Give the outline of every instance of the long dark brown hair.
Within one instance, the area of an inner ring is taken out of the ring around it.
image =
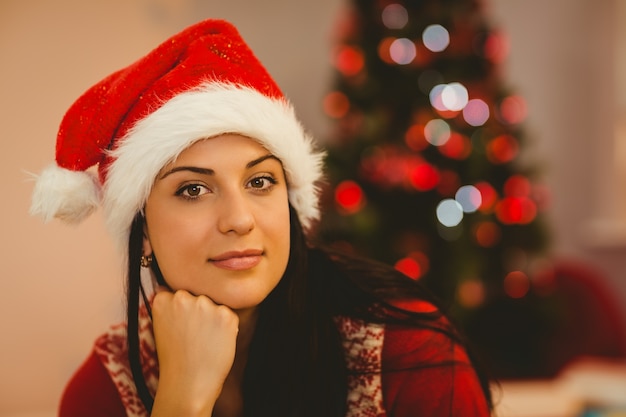
[[[416,313],[403,310],[388,302],[395,299],[419,299],[438,304],[419,284],[386,265],[309,247],[297,214],[290,205],[290,255],[286,270],[280,282],[262,303],[256,329],[251,345],[243,383],[244,416],[248,417],[263,416],[307,417],[320,416],[344,417],[347,412],[346,402],[349,371],[346,367],[341,339],[334,320],[338,316],[346,316],[378,323],[395,323],[433,329],[446,335],[451,343],[466,344],[448,320],[441,321],[442,313]],[[139,349],[138,318],[141,302],[150,308],[140,277],[144,219],[139,212],[133,222],[129,239],[127,287],[128,357],[139,397],[150,413],[154,400],[148,389],[141,367]],[[488,380],[478,367],[478,373],[487,402],[492,406]],[[158,284],[167,284],[154,258],[152,268]],[[442,363],[437,366],[454,366],[454,363]]]

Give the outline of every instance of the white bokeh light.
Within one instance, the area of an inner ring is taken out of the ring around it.
[[[382,13],[382,19],[383,23],[387,28],[392,29],[402,29],[408,22],[409,17],[406,8],[399,4],[395,3],[387,5],[383,10]]]
[[[443,111],[448,110],[444,104],[442,98],[442,93],[444,89],[447,85],[445,84],[439,84],[434,86],[431,90],[429,94],[429,98],[432,106],[439,111]]]
[[[433,52],[440,52],[444,50],[448,47],[450,40],[449,33],[443,26],[436,24],[427,27],[424,31],[422,35],[422,39],[424,44],[427,48]]]
[[[429,143],[436,146],[440,146],[444,144],[449,140],[451,133],[451,129],[448,123],[443,120],[439,119],[433,119],[426,123],[424,130],[424,136]]]
[[[469,94],[467,88],[460,83],[456,82],[446,84],[438,84],[432,88],[429,94],[429,98],[432,106],[439,111],[460,111],[468,104]]]
[[[460,204],[456,200],[452,199],[446,199],[441,201],[438,205],[436,209],[436,213],[438,221],[443,225],[447,227],[453,227],[459,225],[463,218],[463,210]]]
[[[469,100],[467,104],[463,110],[463,118],[469,125],[474,126],[482,126],[489,118],[490,114],[489,107],[483,100],[479,99],[473,99]]]
[[[417,53],[415,44],[411,40],[407,38],[398,38],[391,43],[389,50],[391,59],[398,64],[402,65],[406,65],[412,62],[415,58]]]
[[[455,111],[459,111],[463,109],[467,104],[469,95],[467,89],[461,83],[455,82],[449,84],[444,87],[441,93],[441,99],[443,104],[448,110]]]
[[[479,208],[482,203],[482,196],[479,190],[475,187],[471,185],[467,185],[459,188],[455,195],[455,200],[461,205],[462,209],[465,213],[473,213]]]

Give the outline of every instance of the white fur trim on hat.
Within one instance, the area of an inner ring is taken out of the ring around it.
[[[54,165],[49,165],[36,179],[30,210],[30,214],[41,216],[46,222],[56,217],[69,223],[79,223],[98,207],[100,198],[100,187],[96,176],[86,171],[73,171]]]
[[[319,216],[319,182],[322,178],[323,152],[315,150],[312,139],[299,123],[291,106],[286,100],[271,98],[251,88],[217,82],[208,81],[198,87],[175,96],[149,115],[137,122],[125,137],[120,139],[118,147],[111,152],[112,162],[109,167],[103,189],[103,204],[105,220],[109,229],[120,248],[126,248],[131,224],[135,216],[143,207],[159,171],[196,141],[227,133],[236,133],[257,140],[282,162],[288,183],[289,201],[295,209],[304,228],[308,229]]]

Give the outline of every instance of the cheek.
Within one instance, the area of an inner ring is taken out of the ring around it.
[[[169,263],[185,256],[193,254],[193,249],[198,247],[198,242],[206,239],[208,225],[205,217],[205,221],[201,222],[192,215],[172,215],[177,211],[162,212],[158,211],[147,212],[147,232],[150,243],[155,254],[159,260],[160,266],[167,268]],[[181,258],[180,261],[184,262]]]
[[[278,255],[277,258],[280,259],[280,263],[281,267],[286,267],[290,252],[290,232],[289,209],[281,210],[280,213],[274,213],[270,216],[268,216],[266,228],[272,231],[268,237],[272,243],[275,251]]]

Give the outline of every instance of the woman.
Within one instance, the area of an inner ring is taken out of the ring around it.
[[[36,184],[31,211],[47,219],[57,217],[71,222],[80,221],[101,203],[107,224],[118,246],[127,254],[127,323],[113,327],[96,341],[93,351],[68,384],[61,401],[60,416],[462,416],[489,416],[491,399],[486,379],[478,376],[456,331],[416,283],[389,267],[309,247],[306,235],[319,217],[318,198],[323,156],[303,129],[284,95],[230,23],[210,19],[185,29],[130,66],[111,74],[80,97],[66,113],[58,132],[56,164],[43,171]],[[91,177],[87,169],[98,164],[98,179]],[[150,277],[142,279],[142,268]]]

